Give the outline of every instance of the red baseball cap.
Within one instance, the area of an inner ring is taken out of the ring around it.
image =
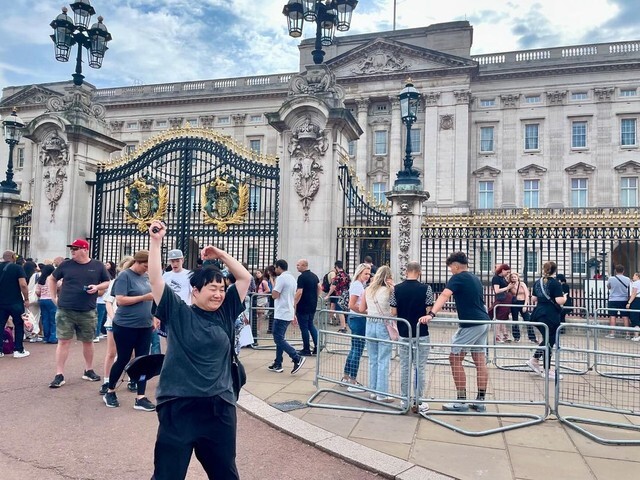
[[[82,239],[76,239],[70,244],[66,246],[69,247],[74,247],[82,249],[89,249],[89,244],[86,240]]]

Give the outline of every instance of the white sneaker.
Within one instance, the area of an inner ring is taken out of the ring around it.
[[[418,413],[424,413],[428,412],[430,408],[428,404],[429,403],[424,402],[418,405]]]
[[[99,343],[100,341],[100,337],[96,337],[93,339],[93,343]]]
[[[32,343],[42,342],[44,338],[37,336],[29,339],[29,342]]]
[[[540,365],[537,359],[533,358],[530,358],[526,363],[529,368],[533,371],[538,374],[543,374],[543,370]]]
[[[550,370],[548,373],[549,378],[550,380],[554,380],[557,378],[561,380],[562,378],[563,380],[563,375],[561,374],[556,374],[555,370]],[[546,375],[544,371],[540,375],[544,378]]]
[[[13,357],[16,358],[21,358],[28,357],[30,354],[30,352],[25,350],[21,351],[23,352],[15,351],[13,353]]]
[[[355,381],[351,384],[351,385],[347,387],[347,391],[351,393],[360,393],[364,391],[362,388],[358,388],[358,386],[361,387],[363,386],[359,383]]]
[[[387,403],[392,403],[396,400],[393,397],[376,395],[376,399],[377,401]]]
[[[633,336],[635,337],[631,338],[631,341],[638,342],[640,342],[640,336]]]
[[[615,338],[615,334],[611,333],[604,336],[606,337],[603,337],[609,339],[613,339]]]

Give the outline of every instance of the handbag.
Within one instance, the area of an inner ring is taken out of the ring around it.
[[[232,332],[227,331],[229,337],[231,352],[231,367],[232,385],[234,394],[236,400],[238,400],[240,391],[241,389],[246,383],[247,378],[245,369],[238,357],[234,347],[233,336]]]
[[[391,341],[397,341],[399,338],[399,332],[397,326],[397,322],[392,320],[386,320],[385,325]],[[384,313],[380,306],[376,298],[374,296],[373,301],[377,308],[380,313]]]

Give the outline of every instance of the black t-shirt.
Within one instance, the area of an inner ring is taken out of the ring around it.
[[[0,265],[0,275],[1,279],[0,286],[0,305],[6,306],[25,302],[20,288],[19,279],[26,277],[23,267],[12,262],[2,262]]]
[[[313,313],[316,311],[318,298],[318,286],[319,280],[317,276],[308,269],[300,274],[297,280],[297,289],[302,289],[302,294],[296,306],[296,313],[305,314]]]
[[[407,320],[411,326],[412,330],[410,334],[406,325],[404,322],[397,322],[398,331],[400,336],[406,338],[415,336],[418,323],[418,319],[426,314],[426,307],[433,305],[433,292],[429,285],[422,283],[417,280],[406,280],[395,286],[390,297],[390,306],[396,308],[397,317]],[[429,336],[428,324],[420,324],[419,336]]]
[[[561,283],[557,279],[549,277],[547,282],[543,282],[545,292],[546,292],[550,299],[547,299],[543,292],[541,288],[540,282],[538,279],[534,284],[532,290],[532,295],[537,298],[537,304],[549,304],[556,305],[555,298],[563,296],[563,289]]]
[[[156,393],[158,405],[179,397],[208,397],[219,396],[229,403],[235,405],[235,396],[232,389],[231,364],[231,345],[228,332],[234,332],[234,321],[244,309],[244,304],[240,301],[236,288],[229,288],[219,309],[213,312],[203,310],[194,305],[188,307],[173,291],[166,284],[163,295],[154,315],[161,320],[167,333],[167,347]]]
[[[468,271],[464,271],[452,276],[447,283],[446,288],[453,292],[454,298],[459,320],[490,320],[483,298],[483,288],[479,279]],[[478,324],[471,324],[461,321],[459,325],[462,328],[470,328]]]
[[[492,279],[492,286],[497,284],[500,289],[507,287],[510,283],[502,276],[498,275],[494,275]],[[495,294],[495,300],[500,301],[507,299],[507,291],[503,291]]]
[[[88,294],[83,287],[90,285],[97,285],[106,281],[111,281],[105,266],[102,262],[92,259],[87,264],[80,264],[71,259],[65,261],[57,267],[51,275],[57,280],[63,279],[63,281],[58,300],[58,307],[76,311],[90,311],[96,309],[96,302],[98,294]]]

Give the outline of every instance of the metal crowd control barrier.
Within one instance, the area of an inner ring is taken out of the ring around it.
[[[592,372],[587,375],[562,375],[557,381],[555,391],[555,408],[558,420],[598,443],[612,445],[640,445],[640,373],[638,369],[640,362],[640,343],[615,340],[604,342],[598,341],[602,334],[609,331],[612,327],[583,324],[565,324],[558,330],[556,362],[556,369],[560,370],[567,357],[570,362],[576,353],[590,354],[596,359],[602,358],[613,359],[611,364],[597,363],[599,367],[611,366],[616,373],[604,375],[600,372]],[[594,339],[586,350],[576,348],[566,341],[571,338],[568,330],[584,330],[582,337]],[[620,438],[605,438],[602,433],[602,427],[628,432]],[[583,424],[600,427],[597,433],[589,431]],[[616,327],[618,333],[631,329]],[[622,367],[625,371],[619,372]]]
[[[515,370],[494,368],[489,362],[488,367],[489,382],[484,400],[474,400],[476,392],[469,389],[470,385],[477,385],[476,380],[477,369],[475,363],[471,366],[463,364],[468,396],[465,402],[483,406],[487,409],[481,413],[470,409],[464,412],[439,410],[432,404],[458,403],[456,386],[449,365],[430,364],[428,392],[427,396],[416,399],[418,403],[431,402],[431,409],[421,414],[426,419],[457,432],[471,436],[481,436],[542,423],[550,413],[549,392],[549,377],[547,372],[544,376],[534,374],[529,368],[529,373]],[[473,431],[463,428],[460,418],[465,416],[509,418],[522,418],[522,422],[499,425],[499,421],[489,422],[492,427],[479,431]],[[535,345],[516,345],[493,344],[488,341],[481,345],[455,345],[468,353],[473,349],[481,349],[485,356],[487,352],[510,349],[523,352],[530,358],[535,350],[542,348]],[[434,341],[434,338],[443,338],[438,332],[439,327],[449,328],[449,320],[434,319],[429,324],[432,348],[446,348],[449,352],[453,346],[452,339],[447,342]],[[491,326],[497,321],[469,321],[464,322],[480,325],[489,324],[487,335],[492,332]],[[454,416],[456,424],[449,423],[438,418],[445,415]],[[548,339],[548,330],[545,324],[535,323],[544,333]],[[543,355],[549,355],[549,349],[546,341]],[[507,321],[498,321],[507,324],[514,323]],[[529,322],[519,322],[525,325]]]
[[[249,320],[254,338],[255,343],[252,348],[258,350],[275,350],[275,346],[271,332],[273,324],[273,317],[274,307],[269,306],[268,301],[266,306],[259,306],[258,303],[260,298],[271,298],[271,294],[251,293],[251,307],[249,310]],[[301,331],[297,325],[291,325],[287,330],[285,337],[288,342],[293,346],[300,346],[302,343]]]
[[[370,352],[374,346],[379,350],[383,347],[403,346],[403,342],[375,338],[321,329],[318,333],[321,347],[318,351],[316,361],[316,374],[314,383],[318,389],[306,402],[310,407],[329,408],[356,411],[397,414],[406,413],[410,407],[411,393],[411,370],[409,372],[407,393],[403,396],[401,387],[402,379],[401,364],[403,359],[393,357],[389,347],[388,391],[376,390],[370,386],[370,368],[376,367],[377,363],[371,365],[376,359],[370,356],[360,355],[357,379],[360,384],[354,385],[345,379],[345,364],[351,348],[360,349],[360,354],[364,353],[365,346]],[[410,332],[410,325],[406,320],[393,317],[377,317],[361,315],[366,318],[389,320],[404,323]],[[411,349],[400,349],[406,356],[406,360],[411,366]],[[321,383],[333,384],[324,388]]]
[[[593,329],[594,341],[594,350],[598,352],[594,354],[593,368],[598,374],[606,377],[619,378],[632,378],[640,381],[640,362],[630,362],[626,355],[630,352],[637,352],[639,348],[630,341],[639,330],[631,327],[615,327],[599,325],[599,312],[605,312],[608,320],[608,313],[610,309],[606,308],[599,308],[594,311],[594,318],[597,328]],[[622,309],[616,309],[621,312],[630,313],[639,313],[640,310]]]

